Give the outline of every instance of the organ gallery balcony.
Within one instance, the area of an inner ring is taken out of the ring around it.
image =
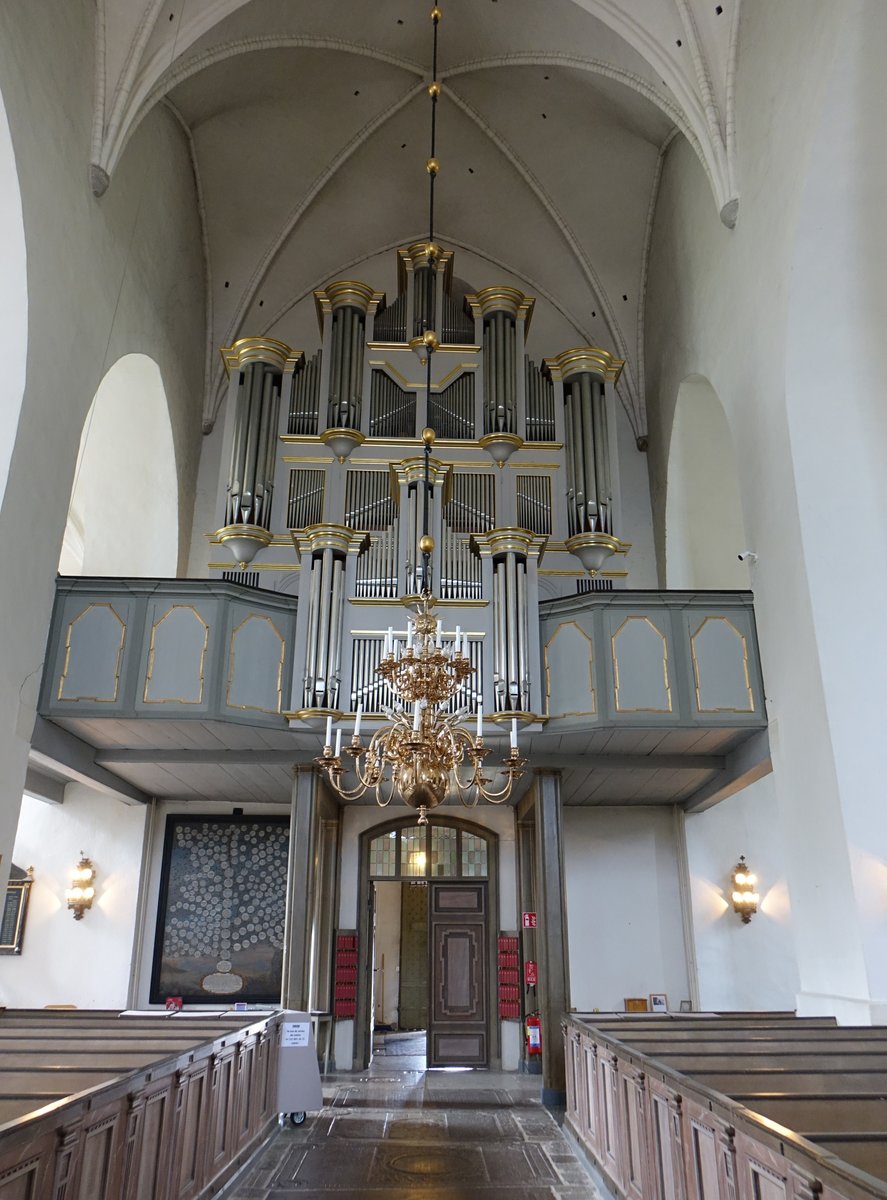
[[[225,800],[250,795],[283,803],[290,795],[293,764],[310,762],[319,750],[322,709],[304,708],[309,640],[299,635],[296,597],[216,580],[150,580],[63,578],[58,581],[34,744],[36,754],[57,761],[73,753],[93,753],[95,765],[144,794]],[[519,711],[522,750],[533,768],[561,769],[566,803],[676,803],[688,808],[706,806],[769,769],[765,709],[751,594],[622,590],[542,601],[531,614],[526,694],[536,699],[535,711]],[[359,696],[369,696],[369,675],[391,627],[405,626],[407,611],[399,601],[346,608],[336,686],[345,732]],[[491,649],[496,599],[472,610],[477,628],[467,627],[476,674],[463,702],[471,712],[482,702],[490,741],[505,740],[515,705],[501,686],[500,665]],[[368,724],[384,719],[379,681],[364,708]]]

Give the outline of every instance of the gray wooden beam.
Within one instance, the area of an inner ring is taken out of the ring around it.
[[[254,748],[232,749],[126,748],[103,749],[96,752],[95,761],[104,766],[119,764],[146,765],[181,764],[246,765],[307,765],[312,763],[317,754],[294,746],[292,750]],[[530,752],[531,768],[562,770],[622,769],[641,770],[678,769],[708,771],[724,771],[727,760],[725,756],[711,755],[651,754],[563,754]]]
[[[317,866],[317,843],[319,827],[318,779],[312,768],[303,766],[295,770],[292,795],[283,974],[282,1003],[285,1008],[305,1011],[309,1010],[310,955]]]
[[[50,804],[63,805],[66,781],[40,770],[30,765],[27,769],[25,784],[23,790],[26,795]]]
[[[727,756],[724,769],[717,777],[706,782],[681,805],[686,813],[702,812],[760,779],[772,771],[768,731],[760,729]]]
[[[111,793],[127,803],[148,803],[150,798],[145,792],[115,774],[98,761],[99,755],[95,748],[61,727],[38,716],[33,730],[29,760],[33,767],[62,775],[72,781],[84,783],[103,793]]]

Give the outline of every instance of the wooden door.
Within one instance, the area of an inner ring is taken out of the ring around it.
[[[430,991],[427,1057],[428,1066],[487,1066],[489,1061],[488,998],[487,962],[488,958],[488,914],[486,882],[441,883],[430,881],[429,886],[429,919]]]

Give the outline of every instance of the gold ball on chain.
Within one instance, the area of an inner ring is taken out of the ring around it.
[[[424,245],[424,252],[429,261],[430,261],[440,255],[442,248],[432,241],[430,241]]]
[[[442,18],[442,11],[439,6],[435,5],[430,12],[430,16],[433,21],[440,21]]]
[[[422,336],[423,343],[427,348],[432,353],[438,349],[440,344],[437,334],[432,330],[427,330]]]
[[[434,444],[436,436],[434,430],[430,427],[423,428],[422,439],[426,446],[431,446]]]
[[[441,93],[441,83],[435,81],[428,85],[427,92],[433,98],[439,97]]]
[[[437,158],[432,157],[427,160],[426,167],[429,174],[436,175],[440,169],[440,164]]]
[[[426,534],[421,537],[419,541],[419,548],[423,554],[431,554],[434,548],[434,540],[432,536]]]

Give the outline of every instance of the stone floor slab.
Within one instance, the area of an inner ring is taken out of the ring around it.
[[[539,1103],[539,1081],[494,1071],[454,1075],[408,1071],[400,1073],[381,1065],[358,1075],[339,1075],[324,1079],[325,1108],[296,1129],[287,1124],[273,1135],[218,1200],[410,1200],[559,1200],[602,1200],[552,1115]]]

